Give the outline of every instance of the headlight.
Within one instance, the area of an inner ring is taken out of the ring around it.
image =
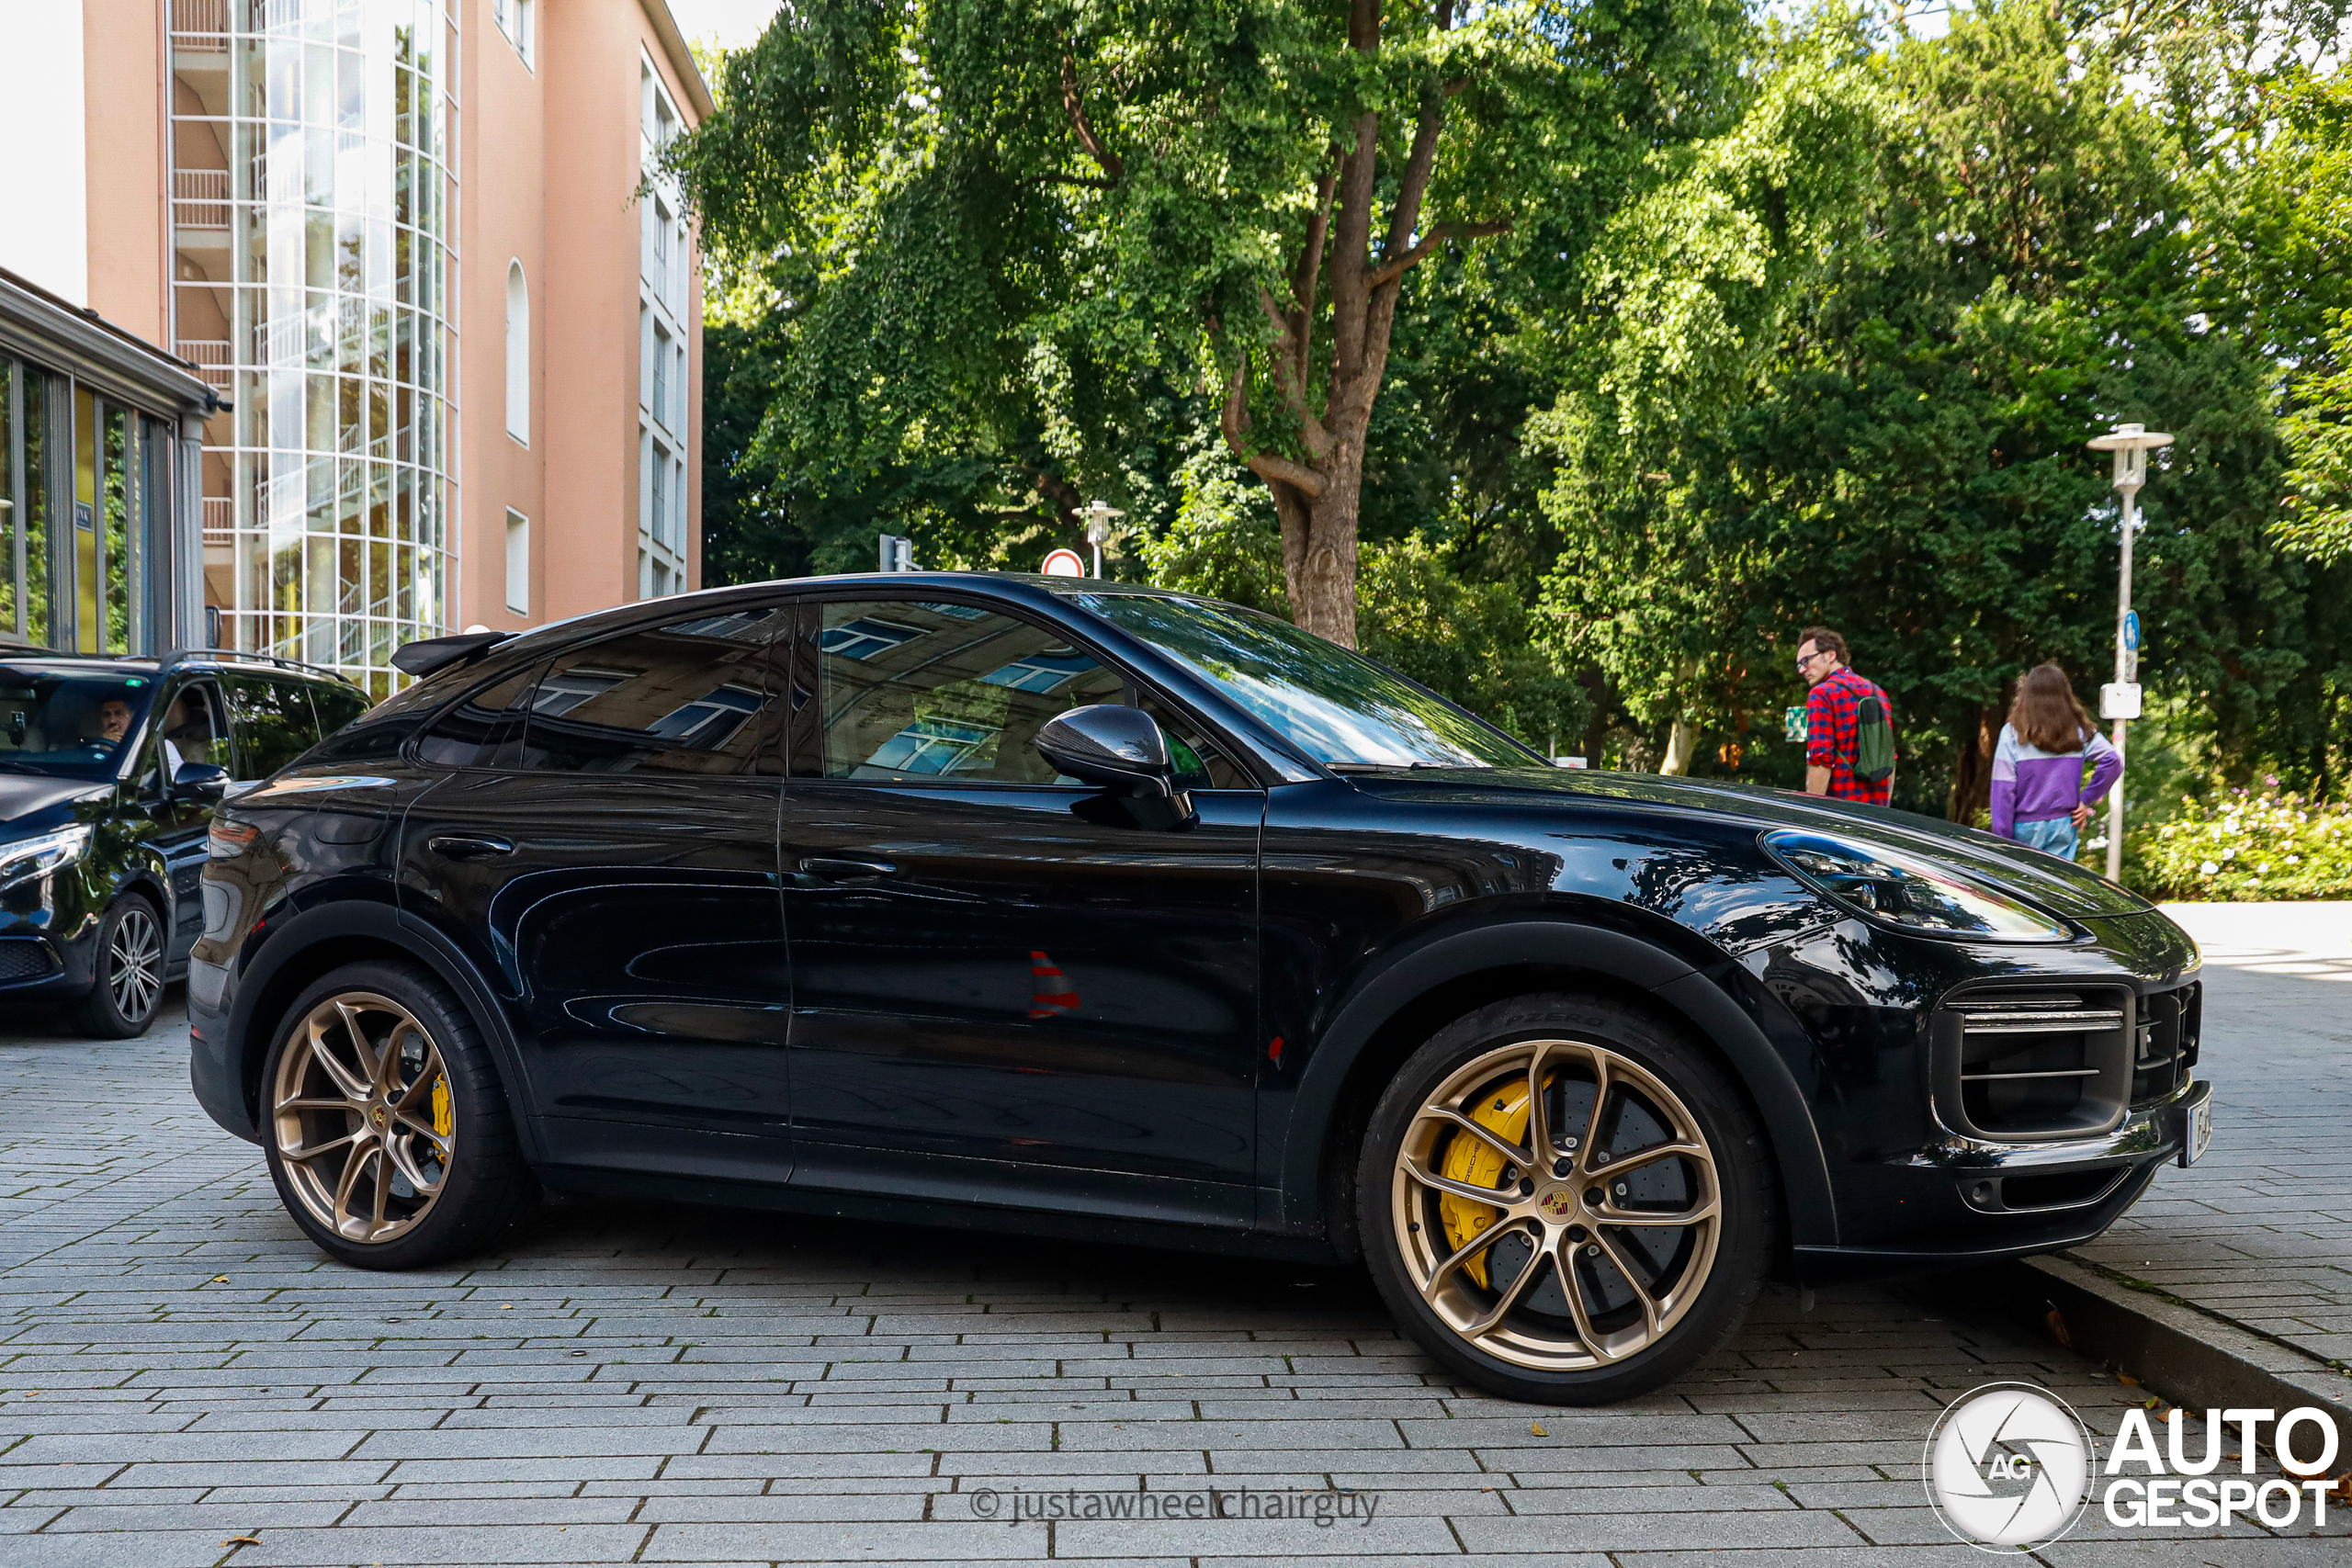
[[[77,824],[55,831],[0,845],[0,888],[49,874],[74,863],[87,852],[94,832],[88,824]]]
[[[1807,884],[1861,915],[1910,930],[1942,935],[2011,942],[2053,942],[2070,941],[2075,933],[2052,917],[1982,883],[1881,844],[1854,842],[1814,833],[1784,831],[1766,834],[1764,846]]]

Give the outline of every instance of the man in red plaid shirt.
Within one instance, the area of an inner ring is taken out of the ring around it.
[[[1858,710],[1863,699],[1875,697],[1892,726],[1892,704],[1883,690],[1849,668],[1847,645],[1839,633],[1826,627],[1811,627],[1803,632],[1796,659],[1798,671],[1812,688],[1807,700],[1806,792],[1841,799],[1886,807],[1891,800],[1893,772],[1876,784],[1859,780],[1852,773],[1857,753]]]

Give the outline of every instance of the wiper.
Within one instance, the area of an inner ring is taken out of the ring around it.
[[[1385,773],[1393,771],[1438,770],[1463,768],[1485,768],[1492,765],[1472,761],[1414,761],[1399,762],[1336,761],[1325,764],[1333,772],[1343,774]]]

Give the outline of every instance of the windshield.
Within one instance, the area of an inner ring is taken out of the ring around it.
[[[123,744],[136,732],[154,693],[153,677],[80,665],[25,663],[0,664],[0,770],[96,780],[114,778]]]
[[[1271,616],[1227,606],[1147,595],[1091,593],[1073,596],[1077,603],[1187,664],[1218,686],[1228,697],[1314,760],[1326,765],[1519,767],[1537,765],[1535,756],[1460,709],[1366,659]]]

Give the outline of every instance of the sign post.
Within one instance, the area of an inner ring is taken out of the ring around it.
[[[2111,433],[2088,441],[2090,449],[2109,451],[2113,457],[2113,485],[2121,496],[2121,531],[2113,682],[2101,692],[2101,716],[2114,721],[2113,743],[2119,754],[2124,753],[2128,722],[2141,715],[2141,693],[2136,678],[2139,622],[2131,604],[2132,560],[2138,521],[2136,495],[2145,481],[2147,452],[2169,445],[2174,439],[2170,434],[2151,432],[2137,423],[2118,424]],[[2109,797],[2106,874],[2111,882],[2120,880],[2125,807],[2125,781],[2120,777]]]

